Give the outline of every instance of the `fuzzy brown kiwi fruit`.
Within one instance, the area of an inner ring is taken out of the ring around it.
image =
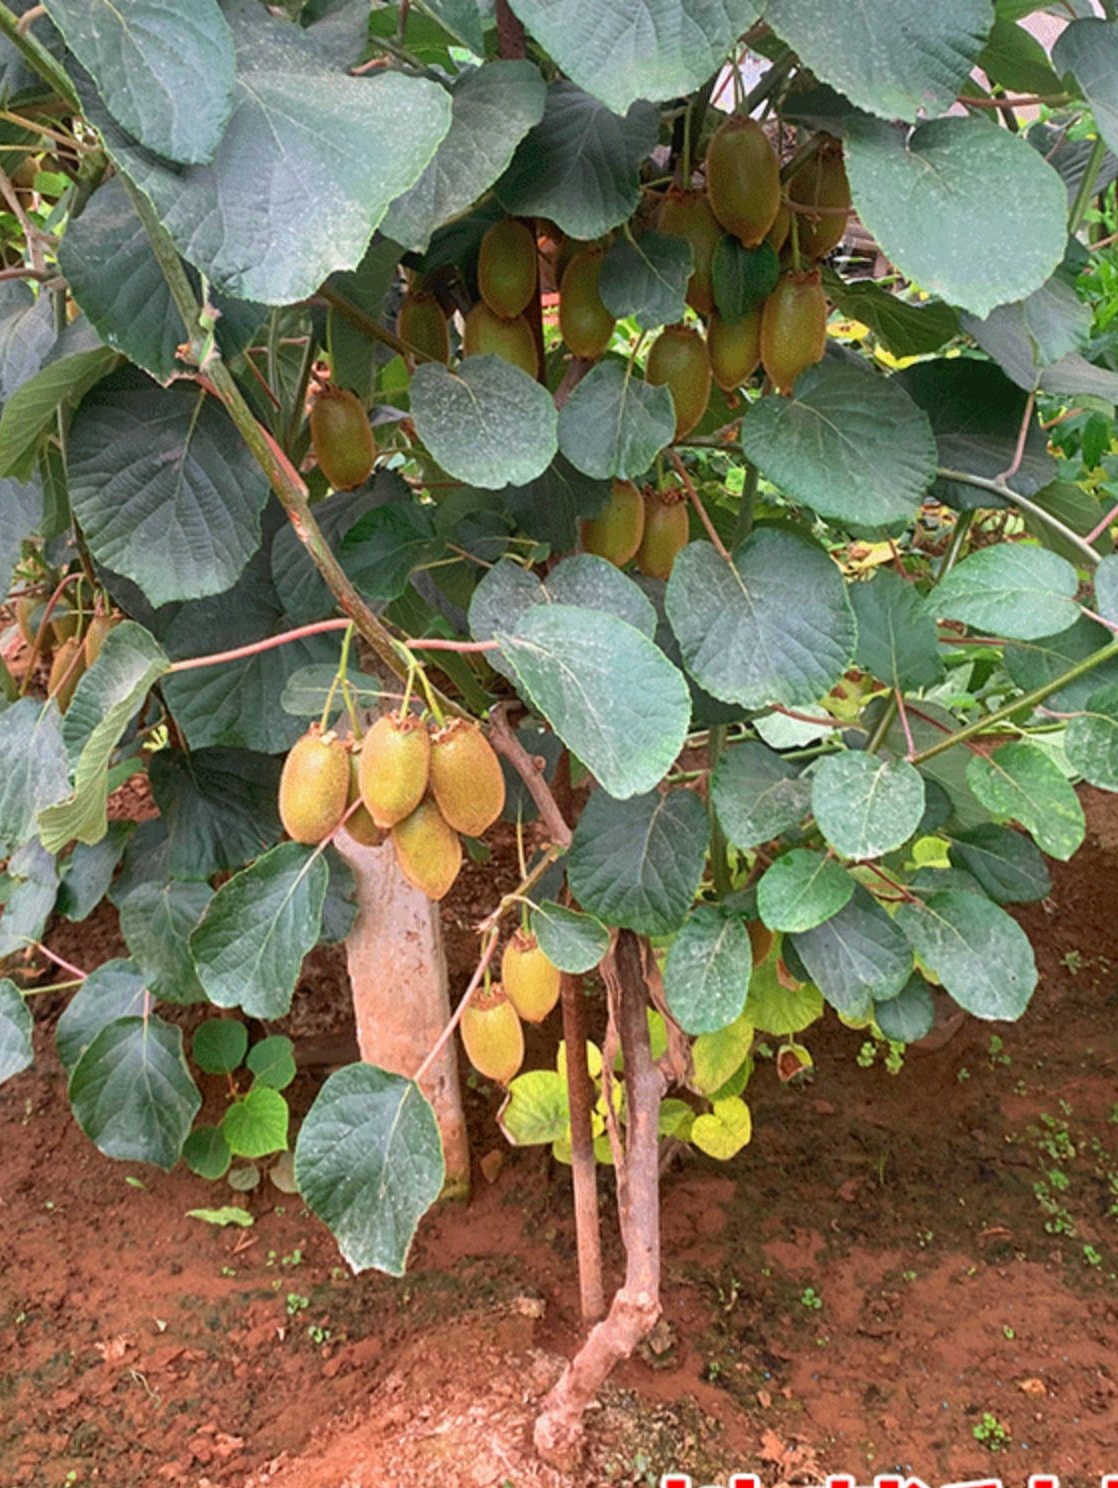
[[[705,191],[684,189],[673,185],[668,191],[658,213],[657,225],[660,232],[684,237],[692,248],[693,270],[687,289],[687,303],[700,314],[707,315],[714,309],[712,270],[714,252],[723,235],[723,229],[713,214]]]
[[[574,355],[588,359],[600,358],[610,342],[616,323],[615,318],[601,300],[598,287],[603,251],[598,245],[591,245],[573,255],[563,272],[560,285],[559,326],[563,341]]]
[[[645,509],[641,493],[631,481],[613,479],[610,495],[603,510],[597,517],[583,521],[580,526],[581,544],[583,551],[606,559],[620,568],[634,557],[640,545],[644,527]]]
[[[383,714],[366,734],[359,756],[359,784],[362,798],[375,824],[382,828],[391,828],[415,811],[423,798],[428,785],[431,744],[427,728],[417,716],[409,714],[402,718],[394,714]]]
[[[787,191],[790,202],[805,207],[822,209],[817,212],[798,212],[797,232],[800,255],[812,260],[821,259],[836,247],[845,234],[851,205],[851,192],[846,174],[841,143],[829,136],[824,136],[817,153],[808,159],[788,181]]]
[[[759,123],[745,115],[733,115],[720,126],[710,140],[706,156],[706,181],[711,210],[723,228],[737,236],[746,247],[754,247],[763,241],[777,217],[781,200],[780,167],[771,143]]]
[[[453,719],[433,734],[430,761],[430,790],[445,820],[457,831],[471,837],[478,837],[496,821],[504,807],[506,794],[505,778],[497,755],[477,724],[464,719]]]
[[[534,379],[538,376],[539,366],[537,345],[531,327],[523,314],[511,319],[500,318],[485,302],[478,302],[465,317],[463,339],[463,352],[464,356],[483,355],[497,355],[517,367]]]
[[[317,844],[330,834],[339,823],[346,809],[350,777],[349,752],[343,743],[332,730],[323,734],[315,724],[288,752],[280,778],[278,804],[280,818],[285,830],[294,841],[305,844]]]
[[[476,991],[464,1010],[460,1027],[463,1046],[472,1065],[481,1075],[506,1086],[518,1073],[524,1061],[524,1042],[522,1025],[516,1010],[499,983]]]
[[[524,313],[535,292],[537,279],[537,248],[534,235],[524,223],[512,218],[507,218],[488,229],[481,241],[478,262],[478,286],[482,299],[495,314],[506,319],[512,319]]]
[[[678,324],[665,327],[652,345],[646,365],[646,381],[652,384],[667,386],[671,392],[676,416],[675,438],[679,439],[692,430],[701,420],[709,402],[712,373],[706,341],[694,327]]]
[[[805,369],[821,360],[826,349],[827,305],[818,269],[784,274],[765,302],[762,315],[761,338],[761,361],[778,392],[790,394],[798,377]]]
[[[451,888],[461,867],[462,857],[461,843],[457,833],[445,822],[434,800],[426,797],[411,813],[392,828],[392,839],[398,864],[405,878],[434,902],[441,900]]]
[[[641,543],[636,555],[636,566],[644,575],[667,581],[670,576],[676,556],[689,540],[689,520],[686,496],[683,490],[675,488],[664,491],[651,490],[645,494],[645,520]]]
[[[312,443],[318,465],[331,487],[337,490],[348,490],[361,485],[371,473],[376,455],[376,443],[364,407],[353,392],[333,385],[327,385],[320,390],[312,403],[309,418]]]
[[[561,972],[539,947],[535,935],[518,929],[506,945],[502,958],[501,973],[505,993],[521,1019],[533,1023],[542,1022],[554,1008],[559,1000],[561,988]]]
[[[707,343],[713,377],[719,387],[728,392],[736,391],[747,382],[760,363],[760,347],[762,308],[758,305],[750,308],[739,321],[726,321],[716,312],[711,316],[708,324]]]
[[[430,359],[448,364],[450,355],[450,339],[448,322],[436,297],[423,291],[417,291],[405,297],[397,314],[397,334],[411,352],[417,352]]]

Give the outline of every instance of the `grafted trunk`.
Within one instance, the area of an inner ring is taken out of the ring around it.
[[[584,1413],[615,1366],[631,1354],[652,1329],[660,1314],[659,1111],[664,1078],[652,1060],[646,1011],[648,999],[639,940],[631,931],[621,931],[603,970],[610,994],[611,1015],[617,1026],[624,1063],[627,1114],[623,1158],[616,1172],[620,1216],[626,1252],[626,1275],[605,1319],[596,1325],[544,1401],[534,1429],[534,1444],[543,1460],[557,1467],[571,1466],[581,1451]]]
[[[390,842],[375,848],[360,846],[343,831],[335,843],[356,876],[358,914],[345,945],[361,1059],[412,1078],[450,1018],[447,972],[438,909],[402,877]],[[460,1093],[456,1045],[450,1040],[422,1082],[422,1089],[433,1106],[442,1137],[446,1170],[445,1196],[463,1196],[469,1192],[469,1149]]]

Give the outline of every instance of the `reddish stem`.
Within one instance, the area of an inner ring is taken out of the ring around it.
[[[173,673],[217,665],[246,658],[281,646],[296,640],[318,634],[346,629],[353,623],[349,618],[336,617],[296,628],[242,647],[198,657],[188,658],[174,663],[169,670]]]
[[[674,449],[670,448],[667,451],[668,458],[683,484],[689,500],[695,509],[706,532],[715,549],[724,560],[732,565],[731,557],[715,528],[699,496],[695,486],[681,459]]]

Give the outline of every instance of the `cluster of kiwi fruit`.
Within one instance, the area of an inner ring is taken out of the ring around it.
[[[18,630],[28,646],[34,647],[38,638],[40,655],[50,658],[47,692],[65,714],[80,679],[96,660],[108,633],[123,617],[98,603],[93,609],[69,606],[64,601],[55,607],[43,635],[39,636],[44,605],[41,599],[28,592],[18,596],[13,607]]]
[[[604,558],[621,568],[633,560],[641,574],[666,581],[670,576],[675,558],[689,538],[689,519],[685,491],[680,487],[659,488],[647,485],[642,492],[632,481],[614,479],[605,505],[599,515],[580,524],[582,551]]]
[[[315,725],[288,751],[279,785],[279,815],[290,838],[306,845],[318,844],[334,832],[344,818],[348,834],[363,845],[379,845],[389,833],[403,877],[433,901],[442,900],[456,880],[462,864],[461,835],[478,837],[498,819],[505,802],[505,783],[499,759],[476,722],[458,717],[438,726],[412,714],[383,714],[358,743]]]
[[[541,949],[534,934],[525,927],[516,930],[503,949],[500,982],[487,983],[475,993],[461,1015],[461,1040],[472,1065],[483,1076],[506,1086],[520,1070],[525,1054],[523,1023],[542,1023],[558,1003],[561,990],[561,973]]]

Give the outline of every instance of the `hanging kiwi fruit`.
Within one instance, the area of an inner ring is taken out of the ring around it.
[[[618,567],[622,567],[634,557],[640,545],[645,522],[645,506],[640,491],[631,481],[614,479],[606,505],[598,516],[583,521],[580,525],[582,551],[604,558]]]
[[[676,418],[674,438],[680,439],[700,422],[708,405],[712,381],[711,364],[706,342],[700,332],[690,326],[678,324],[664,328],[651,347],[647,360],[645,374],[647,382],[668,387],[672,395]]]

